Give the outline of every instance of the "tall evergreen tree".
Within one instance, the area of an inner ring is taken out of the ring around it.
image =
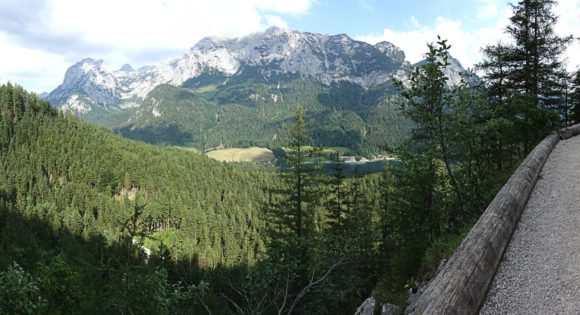
[[[523,0],[512,6],[514,14],[510,19],[511,23],[507,28],[507,33],[516,41],[510,57],[514,67],[509,76],[511,82],[515,90],[532,96],[535,107],[554,108],[562,95],[563,87],[561,79],[566,73],[561,57],[567,46],[572,41],[572,36],[560,37],[555,32],[553,28],[559,18],[553,13],[554,0]]]
[[[497,44],[487,46],[482,49],[483,55],[483,61],[476,65],[477,69],[483,70],[483,74],[482,77],[487,85],[487,91],[492,102],[500,106],[504,105],[508,94],[509,84],[509,80],[508,76],[512,69],[512,64],[510,60],[510,54],[513,47],[498,42]]]
[[[503,130],[504,135],[513,135],[513,139],[498,139],[498,152],[504,151],[503,142],[520,144],[506,149],[514,149],[513,154],[523,156],[550,130],[558,126],[558,122],[565,123],[565,110],[562,105],[566,89],[566,73],[561,56],[572,39],[571,35],[563,37],[557,35],[553,28],[558,19],[553,10],[554,0],[524,0],[512,5],[513,13],[506,31],[514,42],[508,45],[500,43],[483,48],[484,58],[477,68],[483,71],[483,77],[487,80],[487,84],[490,101],[497,106],[494,110],[494,118],[512,121],[512,130]]]
[[[317,243],[318,232],[317,225],[317,211],[319,199],[318,167],[313,163],[308,163],[307,158],[316,155],[316,151],[307,146],[309,137],[306,128],[306,124],[302,107],[297,107],[295,125],[287,128],[290,138],[286,158],[286,167],[282,173],[283,185],[273,197],[273,201],[267,210],[268,235],[266,257],[264,261],[269,279],[270,284],[275,286],[279,294],[275,297],[280,312],[291,312],[307,292],[306,289],[312,284],[311,280],[316,276],[316,254],[314,248]]]
[[[338,257],[343,254],[345,243],[345,236],[351,228],[346,225],[346,219],[348,215],[348,210],[347,190],[342,162],[338,161],[338,154],[336,157],[336,167],[330,183],[330,190],[327,194],[326,206],[328,223],[326,240],[328,241],[328,246],[329,256]]]

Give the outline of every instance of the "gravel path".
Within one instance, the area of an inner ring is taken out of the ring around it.
[[[507,249],[490,289],[480,314],[580,314],[580,135],[567,140],[559,142],[551,154],[544,167]]]

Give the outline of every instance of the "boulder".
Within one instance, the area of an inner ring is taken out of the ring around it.
[[[381,315],[399,315],[401,310],[402,309],[398,306],[393,304],[387,303],[381,305]]]
[[[376,303],[376,299],[375,301],[374,297],[369,297],[358,307],[355,313],[355,315],[372,315],[374,314],[374,310]]]

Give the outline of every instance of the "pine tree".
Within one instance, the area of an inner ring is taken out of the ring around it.
[[[532,96],[535,108],[546,108],[555,109],[565,87],[561,84],[561,79],[566,73],[560,58],[567,46],[572,41],[572,36],[561,37],[555,34],[554,27],[558,19],[552,9],[557,1],[551,0],[523,0],[512,6],[514,14],[510,19],[511,23],[507,28],[507,33],[516,41],[510,56],[514,67],[510,73],[509,78],[514,89],[519,92]]]
[[[505,150],[501,146],[502,142],[517,143],[513,153],[523,158],[545,134],[557,127],[559,121],[565,123],[566,112],[562,105],[566,91],[566,74],[560,57],[572,39],[571,36],[559,37],[552,28],[558,20],[552,9],[555,4],[554,0],[523,0],[512,6],[513,15],[510,19],[511,23],[505,31],[513,39],[513,44],[496,44],[483,48],[484,60],[476,67],[483,72],[483,76],[486,80],[490,102],[496,106],[493,119],[506,119],[512,123],[512,130],[503,130],[503,134],[508,135],[512,134],[514,138],[497,140],[500,144],[499,151]]]
[[[513,48],[512,47],[501,43],[487,46],[482,49],[483,54],[483,58],[482,62],[476,65],[476,68],[483,71],[482,79],[483,78],[487,86],[487,91],[490,98],[493,103],[499,106],[504,105],[509,91],[509,80],[508,76],[512,69],[512,64],[510,61],[510,54]]]
[[[328,197],[326,204],[328,225],[326,239],[328,243],[328,255],[334,258],[344,255],[345,245],[345,239],[348,233],[351,228],[347,225],[346,219],[349,214],[347,195],[348,194],[344,176],[343,163],[338,160],[338,154],[336,157],[336,167],[330,183],[330,190],[327,195]]]
[[[286,239],[291,245],[286,254],[299,258],[300,262],[304,263],[308,262],[310,236],[311,237],[314,230],[314,221],[313,204],[316,199],[315,191],[316,189],[315,168],[313,164],[307,163],[307,156],[312,155],[313,150],[307,150],[308,138],[303,110],[301,106],[296,109],[296,122],[294,126],[286,128],[290,138],[286,160],[288,169],[281,174],[285,185],[286,191],[282,191],[282,199],[280,205],[276,208],[278,220],[274,221],[277,229],[285,232],[287,236],[280,239]]]
[[[302,106],[296,109],[296,122],[294,126],[287,128],[290,138],[286,160],[286,168],[282,174],[283,181],[280,189],[274,192],[271,197],[272,201],[266,211],[267,215],[266,219],[268,237],[266,249],[266,257],[262,262],[269,279],[264,279],[274,286],[275,299],[284,312],[290,312],[302,297],[301,293],[312,284],[312,280],[321,272],[317,260],[315,247],[318,242],[318,232],[316,218],[319,201],[319,191],[318,168],[314,163],[307,162],[307,157],[317,155],[316,150],[307,149],[308,137]],[[295,302],[290,305],[289,301]]]

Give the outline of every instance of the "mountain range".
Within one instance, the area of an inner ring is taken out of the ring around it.
[[[414,66],[407,61],[403,50],[388,42],[381,42],[374,45],[355,40],[343,34],[329,36],[272,27],[263,32],[237,38],[205,37],[194,46],[182,58],[135,70],[128,64],[117,70],[112,69],[101,60],[86,58],[72,66],[66,72],[63,83],[46,97],[55,106],[107,127],[127,137],[158,144],[192,145],[204,150],[220,146],[275,145],[284,139],[283,126],[291,119],[295,106],[301,105],[312,122],[312,131],[315,144],[330,146],[344,146],[357,150],[364,148],[374,149],[398,143],[411,125],[399,113],[398,93],[392,86],[393,78],[405,80]],[[458,61],[452,58],[447,72],[451,84],[457,84],[464,69]]]

